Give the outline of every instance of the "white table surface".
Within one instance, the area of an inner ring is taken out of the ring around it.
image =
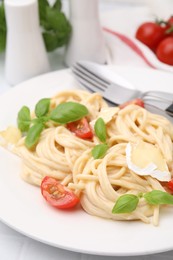
[[[98,256],[86,255],[78,253],[67,251],[49,246],[29,238],[13,230],[4,224],[5,223],[0,222],[0,259],[3,260],[66,260],[123,260],[139,260],[137,259],[146,260],[173,260],[173,251],[152,255],[143,256],[115,257]],[[120,1],[112,0],[101,0],[100,3],[100,12],[102,13],[117,8],[124,9],[131,8],[135,4],[135,0]],[[63,61],[64,48],[61,49],[49,54],[48,53],[52,71],[61,69],[65,68]],[[10,90],[13,87],[9,85],[5,78],[4,72],[5,58],[5,54],[0,54],[0,94]],[[144,0],[136,1],[138,6],[144,3]],[[63,3],[67,6],[67,0]]]

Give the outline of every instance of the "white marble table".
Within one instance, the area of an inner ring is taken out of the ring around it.
[[[173,251],[152,255],[143,256],[115,257],[98,256],[86,255],[78,253],[67,251],[49,246],[34,240],[23,235],[13,230],[4,224],[5,223],[0,222],[0,259],[3,260],[66,260],[109,260],[113,259],[118,260],[139,260],[137,259],[146,260],[173,260]],[[64,50],[62,49],[49,54],[49,57],[52,71],[60,69],[65,68],[63,61],[63,56]],[[134,1],[128,1],[125,3],[123,2],[110,0],[109,2],[108,1],[101,1],[100,8],[101,12],[108,11],[113,8],[126,8],[131,6]],[[10,90],[12,87],[8,83],[5,78],[4,72],[5,56],[4,54],[0,54],[0,94]],[[139,1],[138,4],[140,3],[143,1]],[[64,3],[67,4],[67,2]]]

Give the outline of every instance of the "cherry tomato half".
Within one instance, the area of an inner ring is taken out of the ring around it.
[[[86,118],[85,117],[80,120],[73,122],[71,122],[67,124],[67,128],[72,132],[75,133],[76,136],[83,139],[91,139],[93,137],[93,133],[89,124]]]
[[[173,191],[173,179],[171,179],[167,184],[167,186],[172,193]]]
[[[166,38],[160,42],[160,43],[157,48],[156,53],[157,57],[160,61],[169,65],[173,65],[173,37],[168,37]]]
[[[57,208],[60,209],[66,209],[74,207],[79,201],[79,198],[70,190],[61,184],[54,178],[47,176],[42,180],[41,187],[41,192],[46,201],[52,206]]]
[[[136,98],[136,99],[128,101],[124,103],[119,106],[120,108],[121,109],[122,109],[131,104],[134,104],[144,108],[144,101],[142,99],[138,98]]]
[[[147,46],[152,50],[155,51],[157,46],[162,39],[164,39],[165,35],[165,32],[166,26],[162,26],[157,23],[151,22],[146,22],[139,26],[136,32],[136,38]]]

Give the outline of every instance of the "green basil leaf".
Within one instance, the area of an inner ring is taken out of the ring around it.
[[[104,157],[104,156],[106,153],[108,149],[108,145],[106,144],[99,144],[97,145],[93,148],[91,152],[92,152],[92,157],[93,155],[94,159],[98,159]]]
[[[56,0],[53,6],[53,9],[55,9],[60,12],[62,8],[62,5],[61,0]]]
[[[44,128],[44,125],[42,123],[39,123],[35,124],[30,128],[28,132],[25,140],[25,144],[27,147],[28,148],[32,148],[38,141],[41,133]]]
[[[65,124],[71,122],[76,121],[82,118],[88,114],[88,110],[84,105],[74,102],[67,102],[59,105],[54,109],[51,111],[50,115],[50,119],[58,123]]]
[[[127,194],[120,196],[117,200],[112,210],[113,215],[114,214],[129,213],[130,213],[135,210],[139,202],[139,198],[135,195],[131,194]]]
[[[149,204],[155,205],[164,204],[173,204],[173,196],[170,194],[169,193],[158,190],[154,190],[152,191],[147,193],[143,196]]]
[[[39,9],[39,13],[40,23],[43,24],[44,24],[44,22],[46,19],[46,7],[50,6],[49,5],[49,2],[46,0],[38,0]]]
[[[0,30],[0,53],[3,52],[4,52],[6,45],[6,31],[5,31],[1,29]]]
[[[94,126],[94,129],[97,136],[100,140],[102,142],[106,142],[106,125],[103,119],[102,118],[98,118]]]
[[[7,30],[6,25],[5,13],[4,4],[4,0],[1,4],[0,2],[0,53],[3,52],[4,52],[6,45],[6,34]]]
[[[57,6],[50,7],[46,7],[46,18],[44,22],[43,24],[42,22],[43,28],[44,26],[43,36],[47,51],[52,51],[57,48],[63,46],[68,43],[71,34],[72,28],[70,23],[67,19],[64,13],[59,11],[58,10],[58,1],[56,5]]]
[[[28,130],[30,126],[31,121],[30,110],[27,106],[23,106],[18,113],[17,120],[18,128],[23,132],[29,131]]]
[[[43,32],[44,44],[45,42],[46,49],[49,53],[50,52],[56,49],[58,45],[58,42],[56,33],[52,32],[53,31],[49,31],[47,32]]]
[[[47,22],[52,30],[53,30],[57,31],[61,33],[62,32],[66,32],[67,28],[69,27],[69,23],[64,13],[62,12],[57,12],[57,10],[49,7],[47,7],[46,10],[46,14]]]
[[[5,11],[4,4],[4,0],[1,4],[0,2],[0,30],[3,30],[5,33],[7,28],[6,24]]]
[[[40,100],[39,100],[35,107],[35,113],[38,118],[39,118],[46,115],[48,113],[50,106],[50,98],[44,98]]]

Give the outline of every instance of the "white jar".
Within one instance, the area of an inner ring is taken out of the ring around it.
[[[99,19],[98,6],[98,0],[69,0],[70,6],[70,20],[72,27],[72,33],[71,38],[67,47],[65,59],[65,63],[69,66],[73,65],[76,61],[81,60],[87,60],[99,63],[105,63],[106,59],[106,51],[105,42],[102,30]]]
[[[21,82],[32,77],[49,71],[50,67],[46,51],[39,24],[38,5],[38,0],[5,0],[5,10],[7,26],[7,39],[5,59],[5,73],[6,79],[9,84],[13,85]]]

